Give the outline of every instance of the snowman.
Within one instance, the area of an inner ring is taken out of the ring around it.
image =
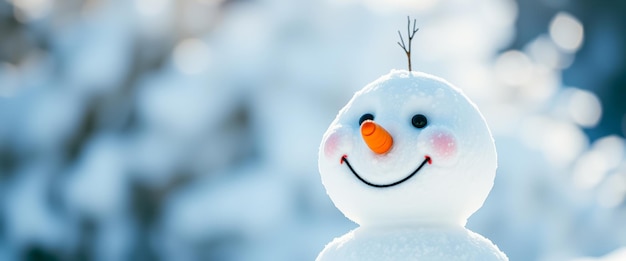
[[[410,43],[416,31],[414,20],[413,31],[409,30],[409,49],[405,48],[403,38],[401,46],[409,59],[409,70],[393,70],[358,91],[338,114],[324,135],[319,149],[319,168],[323,185],[334,204],[347,217],[361,226],[329,243],[317,257],[317,261],[338,260],[485,260],[509,260],[490,240],[465,228],[466,220],[481,207],[492,187],[497,165],[495,145],[489,129],[483,117],[475,105],[457,88],[443,79],[425,73],[410,71]]]

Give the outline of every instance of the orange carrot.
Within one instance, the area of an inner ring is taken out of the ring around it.
[[[393,139],[391,135],[381,126],[371,120],[365,120],[361,125],[361,134],[365,142],[372,151],[378,154],[383,154],[389,151],[393,144]]]

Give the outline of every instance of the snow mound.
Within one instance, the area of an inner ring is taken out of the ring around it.
[[[334,240],[325,247],[315,261],[340,260],[346,261],[353,260],[365,261],[370,260],[379,261],[384,260],[429,260],[433,261],[442,260],[448,261],[453,260],[476,260],[487,261],[508,260],[505,254],[500,251],[491,241],[476,233],[462,227],[397,227],[393,228],[387,227],[360,227]]]

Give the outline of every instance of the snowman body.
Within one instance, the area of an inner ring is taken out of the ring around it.
[[[444,80],[424,73],[395,70],[369,84],[356,93],[331,124],[323,137],[319,153],[319,171],[327,193],[337,207],[346,217],[359,224],[358,228],[328,244],[318,257],[318,261],[331,260],[507,260],[505,255],[487,239],[464,228],[467,218],[481,207],[493,184],[497,162],[494,142],[483,117],[475,106],[461,91]]]
[[[485,261],[494,261],[507,260],[506,256],[489,240],[478,234],[459,226],[446,227],[426,226],[369,227],[364,225],[332,241],[325,248],[319,255],[317,260],[369,261],[379,261],[386,260],[391,261],[418,260],[441,261],[468,260]]]

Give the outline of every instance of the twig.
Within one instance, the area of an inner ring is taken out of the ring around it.
[[[412,40],[419,29],[420,28],[416,28],[416,19],[414,19],[413,23],[413,27],[411,31],[411,23],[410,18],[411,17],[407,16],[407,20],[408,22],[407,26],[408,46],[408,50],[403,39],[402,35],[398,29],[398,31],[401,41],[396,43],[404,50],[407,56],[408,61],[408,65],[409,71],[412,71],[411,56],[411,46]]]

